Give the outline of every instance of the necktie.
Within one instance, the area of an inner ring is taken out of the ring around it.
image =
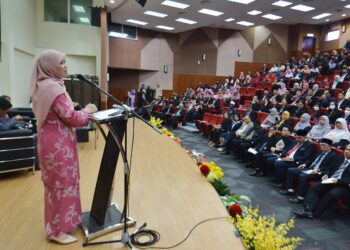
[[[319,169],[319,167],[323,159],[324,159],[326,155],[327,154],[323,152],[323,153],[320,154],[317,158],[312,164],[310,167],[310,168],[315,169],[313,168]]]
[[[296,151],[297,151],[302,144],[299,143],[287,152],[286,156],[289,156]]]
[[[343,173],[347,167],[349,163],[348,159],[347,161],[346,159],[341,166],[340,165],[339,169],[330,177],[336,179],[340,179]]]

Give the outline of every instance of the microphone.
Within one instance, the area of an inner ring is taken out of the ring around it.
[[[147,121],[136,113],[133,109],[126,105],[121,102],[116,98],[115,97],[104,90],[95,82],[91,80],[80,74],[75,75],[73,76],[75,77],[82,81],[87,83],[97,89],[104,94],[109,97],[123,109],[125,117],[126,120],[128,117],[129,112],[133,114],[136,117],[141,120],[160,134],[163,134],[159,129],[154,127]]]
[[[99,89],[98,90],[106,95],[112,99],[120,106],[126,111],[127,111],[131,110],[124,107],[128,105],[126,105],[122,103],[112,95],[107,92],[100,87],[97,83],[91,80],[80,74],[76,74],[78,75],[73,75],[75,76],[80,80],[87,83],[95,88]]]

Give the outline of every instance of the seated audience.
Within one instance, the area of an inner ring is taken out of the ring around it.
[[[331,129],[331,127],[329,123],[329,118],[326,116],[324,115],[320,117],[317,124],[312,127],[308,134],[308,137],[313,140],[318,141],[326,135]]]
[[[283,127],[287,127],[291,128],[292,126],[290,118],[290,113],[288,111],[284,111],[281,116],[281,120],[275,125],[275,128],[281,132]]]
[[[282,131],[281,132],[281,136],[276,138],[277,139],[270,143],[272,143],[271,147],[263,150],[257,153],[257,154],[252,165],[252,166],[255,170],[249,175],[252,176],[265,176],[270,173],[268,173],[268,171],[267,167],[269,163],[275,161],[283,152],[287,152],[290,148],[292,148],[295,143],[293,139],[290,136],[290,128],[288,127],[283,127]]]
[[[4,98],[0,98],[0,131],[4,131],[12,129],[20,128],[21,127],[25,124],[19,121],[22,121],[22,116],[18,115],[14,117],[10,118],[9,118],[8,114],[7,114],[12,106],[12,105],[9,100]]]
[[[287,172],[289,168],[294,168],[306,162],[310,159],[314,152],[314,146],[307,138],[307,131],[303,129],[300,129],[296,131],[297,142],[299,142],[292,148],[287,152],[279,157],[273,164],[274,172],[275,172],[274,179],[274,183],[275,181],[274,187],[280,188],[284,187],[284,183],[286,178]]]
[[[327,138],[333,141],[333,144],[339,143],[342,140],[350,141],[350,133],[348,129],[346,120],[343,118],[338,118],[335,123],[335,125],[334,129],[333,129],[324,136],[324,138]]]
[[[268,128],[273,127],[277,122],[278,124],[279,118],[278,113],[276,108],[271,108],[270,111],[269,115],[267,116],[261,125],[262,128]]]
[[[304,199],[308,186],[308,181],[319,181],[324,174],[329,171],[331,165],[338,157],[331,149],[333,143],[330,139],[323,138],[320,142],[320,151],[315,154],[311,157],[305,163],[301,164],[297,167],[288,169],[287,176],[286,185],[286,189],[280,191],[281,194],[294,195],[297,197],[289,199],[290,202],[295,203],[302,203]],[[298,181],[296,183],[296,176]],[[310,172],[304,172],[308,170]]]
[[[305,114],[302,114],[299,120],[299,121],[294,128],[294,129],[295,134],[298,130],[304,130],[308,132],[311,130],[310,117],[311,116],[307,113],[303,113]]]
[[[226,111],[223,115],[223,120],[220,125],[215,125],[210,133],[208,145],[211,146],[215,146],[218,144],[222,144],[223,142],[223,138],[222,136],[226,134],[229,130],[231,127],[232,121],[229,116],[227,112]]]
[[[334,204],[336,200],[341,199],[350,199],[350,191],[349,187],[350,183],[350,169],[349,165],[350,161],[350,145],[348,145],[344,151],[344,156],[338,158],[338,160],[332,163],[330,170],[325,173],[322,177],[322,181],[317,182],[317,183],[310,187],[306,195],[302,208],[297,210],[293,211],[293,213],[300,217],[304,217],[312,219],[319,216]]]

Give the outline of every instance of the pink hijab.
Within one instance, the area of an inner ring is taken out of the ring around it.
[[[65,59],[65,54],[55,50],[45,50],[40,54],[35,63],[32,74],[30,85],[30,96],[32,101],[33,107],[33,111],[37,120],[37,126],[38,130],[41,128],[45,120],[53,102],[57,96],[64,93],[69,101],[73,108],[73,104],[66,90],[63,80],[62,80],[65,75],[61,73],[60,66],[61,61]]]

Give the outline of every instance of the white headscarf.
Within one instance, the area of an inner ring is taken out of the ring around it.
[[[342,125],[342,129],[338,129],[335,125],[335,128],[325,135],[324,137],[332,140],[334,142],[332,143],[337,143],[342,139],[344,139],[350,141],[350,133],[348,129],[346,120],[343,118],[339,118],[335,121],[338,122],[340,122]]]

